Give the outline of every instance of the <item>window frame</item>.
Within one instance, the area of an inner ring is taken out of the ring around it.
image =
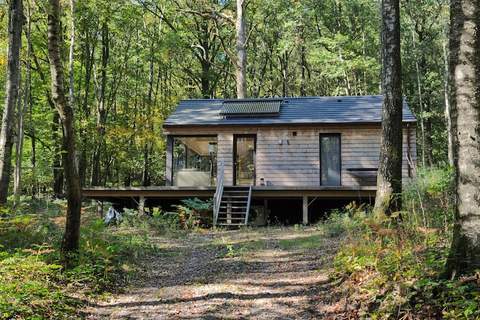
[[[175,161],[174,154],[175,142],[175,138],[216,138],[217,142],[217,164],[216,164],[218,167],[218,134],[190,134],[192,135],[186,134],[178,134],[176,135],[168,135],[169,138],[170,136],[172,146],[171,151],[171,163],[170,178],[171,184],[173,187],[174,183],[174,167]]]
[[[331,187],[343,186],[342,177],[342,140],[341,133],[320,133],[319,136],[319,178],[320,186],[330,186],[328,185],[324,185],[322,179],[322,138],[325,137],[338,137],[339,145],[339,184]]]

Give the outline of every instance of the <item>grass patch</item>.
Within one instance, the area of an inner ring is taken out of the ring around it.
[[[253,252],[264,250],[266,247],[266,243],[263,239],[245,240],[238,240],[236,241],[228,237],[218,237],[212,241],[210,245],[216,250],[218,250],[219,256],[221,258],[231,258],[242,257]]]
[[[323,237],[322,233],[317,235],[305,236],[298,235],[290,239],[283,239],[279,240],[279,245],[281,249],[286,250],[298,250],[305,249],[303,250],[315,249],[321,247],[323,243]]]

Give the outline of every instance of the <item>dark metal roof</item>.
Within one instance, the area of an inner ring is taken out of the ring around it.
[[[175,111],[164,121],[164,126],[174,126],[217,125],[222,126],[227,125],[286,125],[307,124],[380,123],[381,119],[383,96],[338,96],[334,97],[316,97],[282,98],[280,113],[271,116],[253,117],[224,117],[221,113],[224,102],[234,100],[211,99],[185,100],[181,101]],[[403,122],[417,122],[405,101],[403,107]],[[277,98],[254,99],[267,102],[280,100]],[[249,99],[236,100],[240,105]]]
[[[229,117],[234,116],[234,117],[239,116],[241,117],[248,116],[252,117],[261,115],[262,116],[266,116],[270,115],[273,116],[278,115],[283,99],[237,99],[235,100],[225,100],[222,107],[220,111],[220,115]]]

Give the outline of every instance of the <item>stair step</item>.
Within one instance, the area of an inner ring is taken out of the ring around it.
[[[249,212],[249,208],[251,192],[251,186],[223,186],[223,193],[221,197],[216,219],[216,225],[232,227],[238,226],[247,225],[247,219]]]
[[[223,195],[222,199],[227,198],[236,198],[234,199],[241,198],[248,198],[248,194],[246,195]]]
[[[230,215],[233,216],[233,215],[237,216],[240,215],[244,216],[247,214],[244,212],[233,212],[229,213],[225,212],[219,212],[219,216],[222,215],[228,215],[226,216]]]

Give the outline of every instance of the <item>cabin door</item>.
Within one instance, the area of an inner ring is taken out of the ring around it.
[[[255,165],[256,143],[256,135],[234,135],[233,163],[233,175],[234,185],[255,185]]]
[[[320,134],[320,184],[323,186],[341,186],[341,138],[340,134]]]

